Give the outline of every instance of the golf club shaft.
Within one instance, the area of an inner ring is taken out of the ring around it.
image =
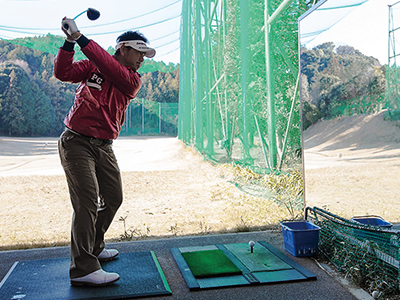
[[[84,11],[80,13],[76,16],[72,19],[74,20],[86,12],[88,11],[86,10],[84,10]],[[64,24],[63,28],[64,27],[67,31],[69,28],[68,24]]]
[[[86,12],[88,11],[86,10],[84,10],[84,11],[80,13],[76,16],[72,19],[74,20]]]

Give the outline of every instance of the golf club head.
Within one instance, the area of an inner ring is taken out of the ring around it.
[[[88,9],[80,13],[72,19],[76,19],[80,16],[86,12],[88,19],[93,21],[98,19],[100,16],[100,12],[97,10],[93,8],[88,8]],[[64,24],[63,26],[67,31],[69,28],[68,24]]]
[[[88,8],[87,13],[87,15],[88,19],[93,21],[98,19],[100,16],[100,12],[97,10],[93,8]]]

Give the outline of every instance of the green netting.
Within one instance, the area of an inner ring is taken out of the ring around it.
[[[136,99],[131,102],[125,114],[125,121],[121,131],[121,136],[128,135],[164,135],[175,136],[177,135],[178,103],[163,103],[141,99]]]
[[[395,231],[389,230],[384,227],[368,225],[348,220],[316,207],[312,208],[308,207],[306,210],[306,219],[310,220],[321,228],[318,247],[321,253],[342,272],[344,272],[347,278],[351,278],[354,282],[370,291],[380,291],[384,296],[399,291],[399,247],[400,233]]]
[[[398,41],[400,40],[400,29],[399,16],[400,18],[399,2],[389,6],[389,60],[387,68],[387,78],[388,82],[387,89],[387,96],[388,102],[389,112],[394,111],[398,112],[400,109],[400,72],[398,59],[399,53]]]
[[[186,144],[193,145],[206,156],[215,162],[227,162],[236,161],[250,168],[276,169],[300,167],[302,161],[294,154],[300,146],[300,121],[298,87],[298,17],[316,2],[303,0],[292,1],[272,0],[265,1],[251,0],[203,0],[195,1],[183,0],[181,35],[181,51],[178,137]]]

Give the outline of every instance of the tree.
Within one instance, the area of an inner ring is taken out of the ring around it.
[[[386,86],[385,67],[380,66],[378,59],[364,55],[353,47],[345,45],[340,46],[335,49],[334,43],[325,43],[310,50],[302,48],[301,55],[302,77],[303,80],[302,85],[303,96],[306,89],[309,96],[307,100],[307,105],[303,105],[303,119],[308,121],[304,123],[305,130],[310,125],[316,122],[316,117],[329,119],[337,116],[358,113],[373,112],[382,107]]]
[[[179,71],[177,70],[171,73],[167,73],[156,71],[151,73],[147,73],[142,76],[142,81],[143,85],[138,95],[138,98],[142,98],[151,101],[169,103],[177,103],[179,96]]]
[[[76,84],[71,84],[59,81],[53,76],[54,56],[58,49],[64,42],[64,37],[48,35],[43,37],[16,39],[10,43],[0,39],[0,134],[27,135],[43,135],[58,136],[62,131],[64,127],[63,121],[73,103]],[[153,101],[178,103],[179,65],[169,64],[148,60],[141,70],[143,86],[138,97]],[[86,59],[84,55],[77,50],[75,59]],[[155,70],[151,73],[146,73],[146,67]],[[110,54],[114,53],[114,49],[109,49]]]
[[[54,121],[55,117],[55,110],[51,103],[49,97],[41,90],[37,84],[33,82],[32,85],[32,91],[35,96],[33,97],[32,102],[33,106],[30,106],[32,110],[29,117],[30,124],[30,128],[28,133],[32,135],[41,135],[39,136],[49,135],[52,131],[52,125]]]
[[[19,85],[20,83],[17,73],[15,69],[12,69],[9,74],[9,85],[6,89],[3,95],[3,108],[1,112],[0,122],[0,126],[4,131],[9,133],[9,135],[16,134],[22,134],[26,132],[26,127],[25,118],[22,109],[23,105],[21,89]]]

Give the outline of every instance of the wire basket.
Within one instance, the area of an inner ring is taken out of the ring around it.
[[[312,208],[307,207],[305,211],[305,219],[310,221],[321,228],[318,247],[320,252],[341,271],[345,273],[346,277],[350,278],[358,285],[371,291],[377,290],[387,295],[399,291],[399,269],[400,265],[399,254],[399,249],[400,233],[380,226],[375,226],[349,220],[333,214],[317,207]]]

